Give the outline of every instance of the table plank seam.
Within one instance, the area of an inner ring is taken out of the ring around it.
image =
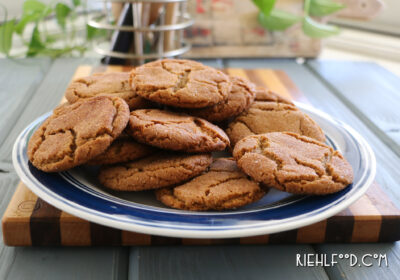
[[[329,279],[347,280],[348,278],[343,270],[341,269],[340,264],[336,264],[335,266],[325,267],[324,268],[325,273],[326,273]],[[312,245],[313,249],[317,255],[323,255],[327,253],[320,249],[318,245]],[[328,254],[327,258],[331,257]]]
[[[347,107],[375,134],[383,143],[387,146],[400,158],[400,146],[389,137],[387,136],[385,132],[381,129],[374,123],[360,110],[350,101],[333,85],[329,81],[325,80],[323,76],[318,73],[312,66],[305,62],[305,68],[309,71],[326,87]]]
[[[53,61],[51,61],[44,70],[44,72],[40,79],[39,79],[34,83],[30,86],[28,92],[26,96],[23,100],[18,106],[18,110],[17,110],[19,113],[15,119],[14,117],[14,122],[12,123],[16,124],[20,119],[21,118],[23,109],[29,104],[35,95],[39,87],[40,87],[44,80],[47,75],[47,71],[52,67]],[[1,132],[8,134],[12,131],[13,127],[14,126],[10,126],[8,130]],[[0,146],[1,150],[3,145],[6,140],[6,138],[5,138],[1,141]]]

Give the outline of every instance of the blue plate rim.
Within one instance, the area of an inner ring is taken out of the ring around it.
[[[354,202],[364,194],[375,178],[376,170],[376,163],[375,156],[371,148],[363,137],[357,132],[345,123],[334,119],[329,115],[303,103],[296,102],[296,104],[301,110],[310,111],[315,114],[342,128],[357,141],[364,154],[369,160],[369,173],[363,184],[354,191],[351,196],[345,198],[345,195],[323,207],[307,213],[290,218],[278,220],[264,220],[257,223],[239,225],[222,227],[224,226],[214,227],[197,225],[196,227],[191,227],[186,225],[172,224],[160,227],[153,222],[137,221],[133,224],[131,219],[125,220],[122,215],[116,219],[109,217],[110,215],[80,205],[71,201],[67,201],[61,196],[54,192],[50,192],[47,188],[34,178],[32,179],[22,167],[18,158],[20,145],[24,135],[28,133],[30,128],[48,116],[49,113],[43,115],[34,121],[23,130],[18,137],[14,145],[12,155],[14,167],[23,182],[38,196],[48,203],[66,212],[81,218],[103,225],[120,229],[142,233],[163,236],[189,238],[226,238],[243,237],[274,233],[293,229],[309,225],[320,221],[330,217],[344,209]],[[185,214],[189,215],[192,213],[188,212]],[[207,216],[207,213],[200,214]]]

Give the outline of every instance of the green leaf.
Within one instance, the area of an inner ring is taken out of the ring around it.
[[[87,24],[86,27],[86,36],[87,40],[92,40],[94,37],[97,30],[98,29],[96,29],[91,26]]]
[[[14,31],[15,23],[15,19],[3,23],[0,27],[0,52],[5,54],[8,55],[12,45],[12,36]]]
[[[20,35],[22,35],[23,31],[24,31],[25,27],[29,22],[33,22],[39,19],[40,18],[40,14],[36,14],[38,13],[34,14],[30,14],[24,15],[23,16],[16,25],[15,28],[16,33]]]
[[[36,25],[32,33],[31,39],[29,44],[28,49],[27,56],[30,57],[37,55],[39,52],[45,49],[45,45],[42,42],[40,37],[40,33],[37,25]]]
[[[268,16],[272,10],[275,4],[276,0],[252,0],[254,4],[258,7],[261,12],[265,14],[264,15]]]
[[[101,29],[97,29],[87,24],[86,27],[86,38],[88,41],[92,40],[97,37],[105,37],[107,34],[107,30]]]
[[[51,14],[52,10],[51,5],[47,5],[37,0],[26,0],[23,5],[23,15],[36,14],[37,14],[42,18],[43,18]]]
[[[46,10],[47,6],[43,3],[39,1],[35,0],[28,0],[24,2],[23,7],[23,13],[25,14],[42,13],[42,11]]]
[[[65,29],[66,23],[66,19],[71,11],[71,8],[66,5],[62,3],[57,3],[55,9],[56,14],[56,18],[58,23],[62,28],[63,29]]]
[[[319,16],[317,17],[328,15],[336,12],[344,8],[346,6],[341,3],[335,2],[331,0],[311,0],[310,5],[310,9],[309,11],[310,15],[315,16]]]
[[[58,36],[54,35],[50,35],[48,34],[45,39],[45,43],[53,43],[57,41]]]
[[[259,23],[265,28],[269,30],[284,30],[301,20],[301,17],[280,10],[274,9],[273,9],[270,14],[269,16],[265,16],[264,14],[260,12],[258,16]]]
[[[311,18],[307,16],[303,18],[303,25],[302,23],[303,32],[308,36],[314,38],[324,38],[329,36],[336,35],[340,32],[340,30],[337,26],[322,24],[311,19]]]
[[[52,9],[50,5],[46,5],[39,1],[35,0],[28,0],[24,2],[23,7],[23,13],[22,18],[21,18],[16,26],[15,30],[17,34],[22,35],[26,25],[30,22],[35,22],[39,21],[52,13]]]
[[[72,0],[74,6],[76,7],[80,5],[81,4],[80,0]]]

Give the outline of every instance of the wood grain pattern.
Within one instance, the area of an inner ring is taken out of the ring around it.
[[[377,163],[377,168],[376,181],[399,209],[400,207],[400,193],[397,187],[399,185],[400,171],[398,167],[400,163],[400,159],[392,149],[381,140],[378,132],[371,130],[370,126],[364,122],[346,103],[342,102],[327,84],[327,81],[321,76],[316,76],[315,72],[311,71],[303,65],[295,63],[291,60],[287,60],[277,59],[273,60],[265,59],[230,59],[225,62],[225,67],[232,68],[241,68],[250,69],[259,68],[284,69],[285,72],[313,106],[319,108],[333,117],[348,124],[357,131],[364,137],[375,152]],[[362,82],[359,82],[360,90],[354,89],[365,93],[365,100],[369,100],[369,98],[376,95],[376,92],[363,87]],[[391,75],[387,81],[385,75],[380,75],[375,77],[385,83],[390,84],[394,78]],[[399,107],[393,106],[388,101],[387,108],[381,108],[385,111],[396,111]],[[365,79],[371,79],[371,77],[365,76],[361,68],[357,74]],[[341,71],[348,66],[345,62],[340,66],[338,65],[337,71]],[[374,104],[370,102],[370,107],[372,113],[374,109]]]
[[[352,237],[352,242],[377,242],[379,239],[382,217],[376,207],[372,203],[367,195],[361,197],[358,201],[349,207],[349,210],[353,213],[354,217],[354,223]],[[366,213],[370,213],[367,215],[357,215],[362,212]]]
[[[315,107],[320,108],[327,113],[336,118],[350,125],[360,133],[368,142],[375,151],[377,159],[377,171],[376,180],[382,188],[385,193],[397,207],[400,207],[400,194],[398,186],[399,185],[400,169],[398,168],[400,161],[391,148],[381,141],[379,135],[360,119],[355,112],[339,99],[336,94],[326,85],[326,81],[322,76],[318,76],[303,65],[295,63],[289,60],[247,59],[230,59],[226,61],[225,66],[230,67],[257,68],[269,67],[275,69],[283,69]],[[395,279],[400,272],[400,242],[395,243],[365,244],[335,244],[313,245],[314,250],[318,253],[329,255],[333,253],[354,253],[359,259],[366,253],[378,254],[383,253],[387,253],[390,263],[389,267],[364,267],[358,268],[350,267],[348,260],[340,260],[338,265],[324,268],[330,279]],[[384,216],[382,223],[382,230],[380,234],[383,239],[389,236],[382,236],[384,232],[389,235],[396,226],[390,222],[390,216]],[[357,83],[361,87],[355,91],[363,89],[362,91],[366,101],[370,98],[376,95],[376,92],[363,87],[362,83]],[[387,112],[398,110],[398,108],[388,103],[386,108],[381,109]],[[390,84],[391,80],[386,80],[386,75],[380,75],[373,78],[375,78]],[[340,71],[347,67],[346,62],[338,66],[337,71]],[[362,78],[364,74],[362,68],[357,74]],[[370,107],[373,113],[374,104],[370,103]],[[370,188],[368,193],[375,188]],[[372,201],[374,196],[369,196]],[[336,230],[333,226],[330,230]],[[374,202],[377,207],[380,205]],[[378,111],[377,114],[382,113]],[[387,225],[386,229],[383,228]]]
[[[296,254],[314,254],[315,252],[311,246],[294,244],[295,245],[266,246],[262,245],[256,246],[245,245],[239,246],[180,246],[146,247],[132,248],[130,256],[130,273],[131,279],[169,279],[173,280],[202,279],[206,280],[211,279],[316,279],[329,279],[322,267],[307,267],[309,268],[296,267],[295,263],[296,259]]]
[[[61,246],[90,246],[91,244],[90,226],[90,222],[79,218],[69,214],[63,211],[60,216],[60,230]]]
[[[41,82],[37,87],[31,97],[26,97],[30,100],[17,115],[13,115],[13,124],[10,130],[6,133],[7,137],[1,144],[0,157],[0,161],[6,161],[11,162],[11,157],[12,147],[18,134],[33,120],[45,113],[51,110],[60,103],[60,100],[70,80],[77,68],[77,63],[80,63],[75,59],[57,59],[47,70],[49,74],[44,76]],[[89,62],[90,60],[85,59],[80,61],[84,64]],[[14,72],[14,75],[19,75],[19,72]],[[19,78],[13,81],[20,81]]]
[[[327,224],[327,220],[325,220],[320,222],[298,229],[297,238],[297,243],[323,243],[325,240],[325,236]]]
[[[391,203],[389,198],[380,190],[376,184],[372,187],[377,190],[370,192],[344,211],[327,220],[295,230],[274,234],[243,238],[210,240],[211,239],[185,239],[161,237],[116,230],[88,222],[57,210],[36,197],[30,200],[35,202],[36,209],[26,214],[19,227],[8,226],[9,223],[15,224],[16,220],[10,220],[8,215],[13,216],[17,205],[25,198],[22,194],[30,192],[22,184],[18,188],[17,195],[11,200],[9,209],[3,220],[4,233],[6,244],[27,246],[32,245],[92,246],[99,245],[204,245],[231,244],[263,244],[343,242],[366,242],[389,241],[400,239],[400,231],[389,235],[381,234],[382,221],[387,220],[386,225],[400,224],[400,211]],[[261,86],[265,86],[288,97],[299,99],[305,99],[301,92],[283,71],[275,71],[267,69],[246,70],[235,68],[225,69],[228,74],[248,78],[255,83]],[[129,67],[123,66],[93,67],[86,65],[78,68],[72,79],[96,72],[130,71]],[[376,199],[370,198],[371,194],[379,193],[379,201],[385,205],[392,205],[391,209],[386,207],[381,213],[381,206],[375,206]],[[52,233],[52,238],[43,238],[39,233],[41,228],[47,228],[46,233]],[[24,236],[18,240],[10,240],[10,236]],[[383,212],[392,219],[383,218]],[[25,233],[14,234],[19,230],[24,230]],[[30,233],[29,238],[25,236],[28,229]],[[21,227],[23,223],[25,228]]]
[[[129,273],[129,279],[156,279],[161,273],[163,279],[207,279],[224,278],[228,275],[232,279],[263,279],[267,278],[309,279],[397,279],[400,272],[400,242],[371,244],[341,244],[253,246],[249,249],[241,249],[246,246],[170,247],[88,248],[9,247],[0,242],[0,279],[127,279]],[[400,205],[400,194],[398,186],[400,173],[400,159],[357,116],[323,83],[322,77],[317,77],[304,66],[288,59],[220,59],[202,61],[213,67],[260,68],[283,69],[313,105],[350,125],[364,136],[377,153],[378,171],[376,179],[384,191],[379,188],[370,188],[367,193],[370,199],[383,216],[381,236],[384,240],[396,240],[391,237],[392,229],[398,227],[396,219],[398,215],[390,216]],[[40,87],[40,91],[36,92],[35,86],[28,83],[31,77],[38,74],[36,70],[20,75],[21,70],[15,71],[7,66],[7,60],[0,60],[0,68],[15,74],[2,81],[10,81],[0,88],[0,93],[7,92],[10,103],[22,109],[11,114],[2,110],[2,118],[6,119],[11,130],[2,130],[1,134],[6,140],[0,148],[0,213],[3,213],[19,181],[11,166],[10,149],[16,136],[31,120],[49,110],[58,103],[65,86],[72,75],[71,66],[88,63],[96,65],[98,60],[74,59],[55,60],[51,72],[45,73],[44,83],[34,80]],[[353,253],[360,259],[364,254],[387,254],[389,266],[378,267],[376,263],[371,267],[350,267],[348,260],[339,260],[339,264],[332,267],[312,267],[300,269],[294,265],[296,253],[315,253],[324,254]],[[22,81],[33,93],[30,98],[14,101],[14,90]],[[374,104],[370,104],[372,114],[382,114],[399,109],[388,103],[388,107],[373,111]],[[366,101],[377,93],[364,87],[363,91]],[[383,82],[388,75],[377,71],[376,79]],[[381,197],[380,193],[389,195],[394,205]],[[63,75],[66,80],[60,82],[56,76]],[[337,71],[341,70],[347,63],[339,64]],[[55,82],[62,84],[57,90],[54,86]],[[166,257],[165,252],[171,250],[171,257]],[[39,63],[47,59],[39,59],[34,62]],[[364,75],[363,71],[358,71],[360,76]],[[385,83],[391,84],[390,77]],[[397,133],[388,131],[392,136]],[[37,94],[42,98],[33,98]]]
[[[14,120],[22,113],[34,94],[36,89],[44,78],[50,66],[50,59],[29,59],[25,60],[2,60],[0,68],[0,111],[2,112],[2,116],[0,120],[0,145],[4,142],[7,136],[13,128]],[[18,74],[20,79],[15,79],[16,72]]]
[[[11,246],[17,246],[24,243],[24,246],[28,246],[32,245],[32,242],[30,232],[30,218],[31,214],[35,208],[38,197],[25,187],[21,181],[17,187],[12,199],[13,203],[9,203],[7,208],[3,216],[2,222],[3,236],[5,243]]]
[[[400,86],[400,79],[396,76],[383,68],[372,63],[357,63],[333,61],[321,63],[319,62],[310,62],[309,66],[326,80],[337,91],[335,91],[343,101],[355,108],[354,112],[367,121],[374,130],[381,130],[377,135],[386,135],[388,139],[381,139],[391,146],[394,151],[400,156],[400,110],[386,110],[389,103],[394,109],[400,106],[399,90]],[[365,98],[365,91],[376,93]],[[346,63],[346,67],[342,67],[343,63]],[[339,67],[343,71],[336,71]],[[373,108],[370,104],[374,104]]]
[[[18,134],[34,119],[53,108],[59,103],[65,89],[78,65],[85,64],[95,64],[97,59],[80,58],[52,60],[44,58],[37,59],[18,59],[12,60],[0,59],[0,78],[2,82],[0,88],[0,104],[2,120],[7,123],[7,127],[2,127],[0,134],[2,141],[0,145],[0,215],[3,215],[16,189],[19,179],[14,170],[11,163],[11,156],[12,146]],[[39,247],[12,247],[4,245],[4,240],[0,236],[0,279],[61,279],[128,279],[128,266],[129,248],[116,247],[100,248],[60,248],[43,246]],[[15,67],[9,64],[18,64]],[[0,227],[1,233],[4,227]]]

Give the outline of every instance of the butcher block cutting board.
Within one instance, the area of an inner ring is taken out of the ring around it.
[[[400,240],[400,211],[392,202],[377,183],[373,183],[365,195],[345,210],[326,220],[301,228],[279,233],[252,237],[225,239],[193,239],[161,237],[131,232],[110,228],[77,218],[50,205],[31,192],[21,181],[14,194],[2,219],[3,235],[5,244],[11,246],[47,246],[51,245],[62,246],[135,245],[202,245],[225,244],[266,244],[289,243],[319,243],[346,242],[350,243],[365,242],[389,242]],[[265,86],[285,97],[304,102],[308,102],[305,97],[283,71],[266,69],[227,69],[223,71],[232,75],[241,76],[249,79],[261,86]],[[129,71],[131,68],[123,66],[108,66],[94,67],[87,65],[81,65],[77,70],[73,78],[83,77],[95,72]]]

